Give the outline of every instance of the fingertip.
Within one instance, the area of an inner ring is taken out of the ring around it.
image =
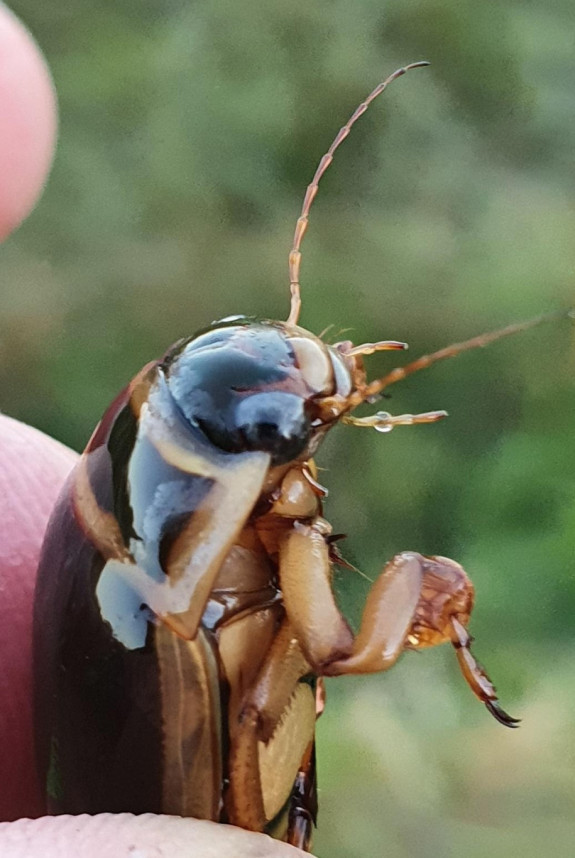
[[[0,2],[0,108],[2,119],[0,126],[0,241],[4,240],[24,219],[33,208],[41,192],[52,162],[57,132],[57,105],[55,92],[50,73],[42,53],[28,30],[4,4]]]
[[[10,824],[0,824],[0,853],[3,858],[76,858],[80,855],[84,858],[169,858],[261,858],[303,858],[306,853],[262,834],[249,832],[232,826],[199,820],[146,814],[142,816],[101,814],[97,816],[69,816],[45,817],[35,820],[24,819]]]
[[[32,706],[32,609],[36,570],[43,536],[50,513],[65,479],[77,458],[77,454],[35,429],[0,414],[0,514],[2,534],[0,545],[0,649],[2,657],[0,680],[0,819],[14,819],[20,816],[39,815],[45,811],[37,783],[33,753]]]

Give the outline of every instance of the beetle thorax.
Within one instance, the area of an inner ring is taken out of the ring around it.
[[[275,322],[257,322],[238,318],[221,322],[171,350],[162,365],[170,392],[184,418],[202,431],[209,441],[225,452],[235,453],[256,450],[270,453],[273,466],[307,458],[317,447],[326,430],[345,413],[347,400],[354,386],[350,369],[355,363],[304,329]]]

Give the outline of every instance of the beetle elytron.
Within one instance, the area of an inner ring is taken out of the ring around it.
[[[375,351],[405,347],[394,340],[356,346],[346,341],[330,345],[298,326],[300,249],[319,181],[355,122],[388,84],[418,63],[398,70],[372,92],[337,135],[307,190],[290,255],[291,309],[286,323],[230,317],[173,346],[162,359],[147,365],[109,407],[70,478],[53,515],[43,550],[36,603],[35,637],[38,756],[52,812],[157,812],[217,820],[265,832],[308,850],[316,814],[314,724],[323,704],[322,676],[387,671],[403,651],[451,641],[467,683],[492,714],[507,727],[518,724],[499,707],[492,683],[471,654],[467,630],[474,590],[462,567],[450,559],[403,552],[387,563],[369,593],[359,631],[355,636],[336,606],[331,587],[331,565],[340,559],[321,506],[325,491],[319,484],[312,458],[326,433],[338,423],[388,428],[439,420],[445,413],[357,418],[351,414],[360,403],[375,401],[385,387],[432,363],[533,324],[518,325],[447,348],[368,382],[363,359]]]

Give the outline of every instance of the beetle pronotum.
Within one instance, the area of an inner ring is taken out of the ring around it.
[[[324,496],[312,458],[325,434],[339,422],[386,431],[397,425],[436,422],[445,412],[357,418],[350,413],[363,402],[374,402],[388,386],[436,361],[488,343],[540,321],[519,324],[454,345],[368,381],[363,360],[375,351],[404,349],[398,341],[328,344],[299,326],[301,244],[319,182],[355,122],[395,78],[426,63],[416,63],[394,72],[358,107],[321,160],[305,196],[289,258],[291,306],[287,322],[227,318],[170,348],[163,358],[147,365],[113,402],[96,429],[53,514],[43,549],[35,610],[35,639],[38,757],[52,812],[151,811],[218,820],[265,832],[308,850],[316,814],[314,724],[323,703],[322,676],[387,671],[404,650],[451,642],[468,686],[500,722],[513,728],[518,723],[500,708],[492,683],[470,652],[467,626],[473,602],[473,588],[463,568],[452,560],[403,551],[385,565],[368,596],[357,635],[338,610],[331,588],[331,566],[339,557],[321,507]]]

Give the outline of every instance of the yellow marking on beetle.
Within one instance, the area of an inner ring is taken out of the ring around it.
[[[310,686],[305,683],[299,683],[284,715],[268,743],[258,742],[259,763],[262,794],[266,819],[268,822],[277,815],[290,795],[304,754],[314,735],[316,716],[315,696]]]
[[[151,441],[166,463],[171,465],[184,472],[209,479],[216,479],[224,474],[228,475],[230,470],[234,467],[232,461],[224,467],[219,466],[202,455],[189,449],[185,449],[178,444],[166,438],[156,438],[152,436]]]
[[[298,365],[308,384],[315,393],[327,393],[333,386],[333,368],[322,344],[307,337],[289,337],[289,343],[294,351]]]

